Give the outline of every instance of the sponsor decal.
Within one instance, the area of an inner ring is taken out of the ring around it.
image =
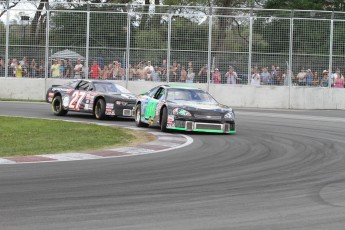
[[[114,104],[110,103],[107,103],[106,105],[106,109],[111,109],[111,111],[114,107]]]
[[[63,97],[63,105],[66,109],[67,108],[70,102],[70,97],[67,95]]]
[[[172,123],[168,124],[170,123],[167,124],[167,128],[175,128],[175,123],[173,121]]]
[[[108,109],[106,109],[105,114],[109,116],[114,116],[115,114],[114,110]]]
[[[89,110],[89,104],[85,104],[84,108],[85,110]]]
[[[174,123],[174,115],[168,115],[167,122],[167,124],[171,124]]]

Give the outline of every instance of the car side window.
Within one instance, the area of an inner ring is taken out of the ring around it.
[[[75,88],[78,90],[86,90],[84,91],[88,90],[89,86],[90,86],[90,82],[85,81],[81,81],[77,87]]]
[[[165,93],[165,89],[164,88],[160,88],[156,93],[154,96],[154,99],[160,100],[163,96]]]
[[[155,87],[157,88],[154,88],[146,94],[149,96],[150,97],[154,97],[154,96],[159,88],[160,87]]]

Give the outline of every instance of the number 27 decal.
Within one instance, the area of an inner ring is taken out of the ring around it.
[[[69,105],[69,109],[72,110],[80,110],[80,105],[84,98],[85,98],[86,94],[86,92],[84,91],[75,91],[72,95],[71,101],[70,101]]]

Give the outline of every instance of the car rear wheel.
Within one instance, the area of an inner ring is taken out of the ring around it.
[[[61,96],[58,96],[54,97],[54,98],[52,102],[52,110],[54,115],[58,116],[62,116],[66,115],[68,111],[63,108],[62,100]]]
[[[95,106],[95,110],[94,112],[96,119],[102,120],[103,119],[106,117],[105,112],[106,108],[105,101],[103,99],[99,99],[99,101],[98,99]]]
[[[167,126],[167,118],[168,116],[167,109],[165,106],[162,111],[162,116],[160,124],[161,131],[166,132],[168,131]]]
[[[141,119],[141,106],[139,103],[136,107],[135,114],[135,122],[137,127],[148,127],[148,124],[142,122]]]

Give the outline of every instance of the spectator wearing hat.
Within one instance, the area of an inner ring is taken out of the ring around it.
[[[221,73],[220,73],[218,68],[215,68],[213,73],[212,74],[212,80],[213,84],[220,84],[221,80]]]
[[[236,84],[237,77],[238,77],[236,72],[235,72],[233,67],[231,66],[229,66],[229,70],[228,71],[225,75],[226,80],[227,84]]]
[[[320,86],[323,87],[328,87],[329,83],[328,74],[329,72],[327,70],[323,70],[321,82],[320,80]]]

